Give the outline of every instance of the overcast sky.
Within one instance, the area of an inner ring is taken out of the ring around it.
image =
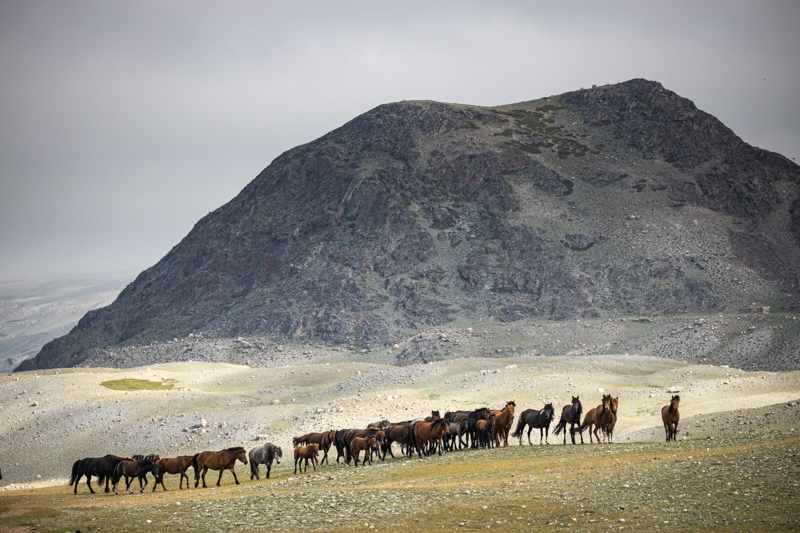
[[[415,98],[483,105],[505,104],[640,77],[658,81],[720,119],[747,142],[793,158],[800,155],[800,1],[755,1],[683,2],[418,2],[97,1],[0,0],[0,280],[141,270],[153,265],[184,237],[199,218],[230,200],[282,151],[313,140],[379,104]]]

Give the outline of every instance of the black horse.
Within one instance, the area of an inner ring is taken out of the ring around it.
[[[93,495],[95,491],[92,488],[90,482],[92,476],[99,477],[98,484],[102,485],[105,481],[105,492],[110,493],[109,482],[113,480],[117,465],[121,462],[128,459],[112,455],[107,455],[100,458],[86,458],[76,461],[73,465],[69,485],[74,485],[74,494],[77,494],[77,487],[81,478],[85,475],[88,488]]]
[[[527,437],[530,446],[531,442],[530,435],[533,428],[540,428],[540,443],[541,445],[543,437],[546,444],[549,434],[549,428],[554,417],[554,408],[552,403],[548,403],[540,410],[529,409],[522,412],[519,418],[517,428],[511,436],[520,440],[520,445],[522,445],[523,433],[526,426],[528,427]]]
[[[337,456],[336,461],[338,463],[340,458],[347,458],[346,452],[346,448],[347,444],[345,443],[344,438],[346,434],[351,429],[340,429],[342,430],[337,430],[333,438],[333,443],[336,448],[337,452]]]
[[[478,448],[478,442],[476,425],[479,420],[488,420],[491,414],[489,408],[481,408],[471,412],[468,417],[468,431],[471,441],[471,448]]]
[[[566,444],[566,428],[567,424],[570,424],[570,432],[573,445],[576,444],[575,440],[576,426],[580,427],[582,407],[578,397],[572,397],[572,403],[563,407],[562,411],[561,418],[554,431],[554,435],[558,435],[562,431],[564,431],[564,444]],[[582,445],[583,443],[582,433],[579,432]]]
[[[266,478],[269,479],[273,459],[278,465],[282,456],[282,451],[280,447],[276,446],[271,443],[267,443],[262,446],[257,447],[250,450],[249,454],[251,477],[251,481],[254,477],[260,480],[259,473],[259,464],[265,464],[266,468]]]

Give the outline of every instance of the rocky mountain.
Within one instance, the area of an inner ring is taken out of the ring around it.
[[[283,153],[227,204],[205,217],[160,262],[140,274],[110,306],[87,313],[69,334],[53,341],[16,370],[76,366],[106,347],[138,345],[192,335],[215,337],[257,336],[277,342],[319,341],[369,347],[396,343],[428,328],[489,317],[508,322],[534,317],[558,320],[636,315],[710,314],[752,304],[774,305],[797,298],[800,254],[800,168],[783,156],[748,145],[718,120],[656,82],[638,79],[522,103],[490,108],[432,102],[403,102],[379,106],[315,141]]]

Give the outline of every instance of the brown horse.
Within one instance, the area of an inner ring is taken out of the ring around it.
[[[385,433],[383,430],[376,428],[369,428],[367,429],[353,429],[345,432],[342,438],[345,454],[345,460],[346,464],[349,464],[351,458],[350,453],[352,439],[358,437],[375,437],[378,443],[383,444],[384,442]]]
[[[310,444],[306,446],[299,446],[294,448],[294,457],[295,465],[294,474],[296,474],[298,461],[300,464],[301,473],[304,473],[302,460],[305,460],[305,471],[307,471],[307,467],[310,459],[312,463],[312,466],[316,472],[317,457],[319,452],[319,444]]]
[[[351,453],[354,460],[354,466],[357,468],[360,451],[364,450],[365,454],[362,466],[364,466],[368,460],[371,466],[372,448],[377,445],[376,437],[354,437],[351,442]]]
[[[613,433],[615,425],[617,421],[618,397],[612,399],[610,409],[607,417],[602,420],[602,424],[604,433],[609,443],[613,442]]]
[[[319,464],[321,465],[326,462],[328,462],[328,451],[333,443],[333,439],[336,433],[336,430],[332,430],[320,433],[310,433],[297,437],[293,439],[293,446],[313,444],[319,444],[319,450],[323,452],[323,457]]]
[[[383,430],[385,434],[382,448],[382,459],[384,458],[387,452],[394,458],[391,446],[393,442],[397,442],[403,446],[407,446],[413,441],[412,424],[392,424]]]
[[[429,451],[428,455],[433,454],[438,447],[439,455],[442,455],[442,438],[449,425],[446,419],[438,418],[428,422],[418,422],[413,425],[413,433],[419,457],[422,458],[421,451],[426,442],[432,444],[432,448]]]
[[[501,411],[491,411],[491,413],[495,415],[495,442],[497,447],[499,447],[499,440],[501,435],[503,436],[504,446],[508,446],[507,440],[514,418],[514,414],[516,405],[514,401],[509,401]]]
[[[587,412],[581,425],[577,430],[581,433],[588,428],[589,431],[590,443],[593,443],[592,436],[593,433],[599,444],[601,440],[597,432],[601,429],[600,420],[601,416],[610,411],[611,407],[611,395],[603,395],[601,405],[591,409]]]
[[[236,485],[240,484],[237,477],[234,469],[237,459],[244,464],[248,464],[247,453],[243,447],[233,447],[223,450],[214,452],[210,451],[205,451],[195,455],[192,459],[192,465],[195,471],[195,489],[199,485],[201,476],[203,483],[203,487],[207,488],[205,477],[208,470],[219,470],[220,474],[216,485],[220,486],[221,476],[226,469],[232,472]]]
[[[490,446],[495,433],[495,417],[492,413],[488,419],[481,419],[476,422],[476,429],[477,441],[480,447]]]
[[[675,441],[676,439],[678,423],[680,419],[680,415],[678,410],[679,406],[680,398],[678,395],[674,395],[669,404],[663,407],[661,413],[665,431],[666,433],[666,442]]]
[[[179,490],[182,490],[183,479],[186,478],[187,486],[188,490],[190,481],[186,471],[192,466],[193,456],[180,456],[173,458],[166,458],[157,460],[155,464],[158,466],[158,474],[153,489],[154,493],[159,483],[160,483],[164,491],[168,490],[164,487],[163,478],[165,473],[174,474],[180,474]]]

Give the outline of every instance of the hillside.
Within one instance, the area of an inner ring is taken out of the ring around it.
[[[69,334],[53,341],[16,370],[77,366],[101,359],[106,366],[126,366],[123,350],[190,337],[210,339],[257,338],[268,344],[326,343],[368,350],[382,349],[436,328],[474,325],[478,321],[527,324],[551,320],[575,324],[580,320],[642,316],[713,315],[755,303],[791,310],[797,307],[800,257],[800,168],[782,156],[747,145],[719,121],[654,81],[635,80],[496,108],[428,102],[404,102],[379,106],[315,141],[293,149],[277,158],[231,201],[204,218],[161,261],[138,276],[109,307],[87,313]],[[174,350],[163,350],[163,362],[179,357]],[[419,356],[404,349],[398,362]]]

